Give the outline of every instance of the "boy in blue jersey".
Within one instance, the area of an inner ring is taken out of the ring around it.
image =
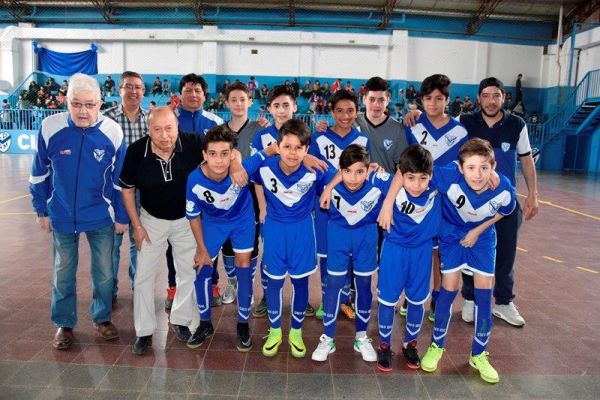
[[[404,150],[400,157],[396,176],[402,180],[402,187],[399,191],[391,190],[384,202],[386,209],[393,209],[393,226],[383,226],[386,230],[385,239],[382,246],[378,286],[378,310],[380,345],[378,351],[377,368],[387,373],[392,370],[391,338],[394,316],[394,307],[404,289],[407,303],[406,325],[402,351],[409,368],[416,369],[421,365],[417,350],[417,338],[420,331],[424,314],[424,304],[429,296],[433,240],[437,236],[441,219],[441,206],[438,190],[429,185],[432,176],[434,163],[431,153],[421,145],[413,144]]]
[[[343,150],[353,143],[368,148],[369,140],[367,136],[354,128],[358,110],[358,100],[354,94],[346,90],[339,90],[330,98],[331,112],[336,124],[323,131],[313,132],[309,153],[323,160],[328,164],[329,168],[338,170],[340,157]],[[322,293],[324,295],[327,279],[327,213],[321,210],[318,203],[315,208],[315,215],[317,246],[317,253],[321,273]],[[323,319],[323,304],[321,304],[315,315],[318,319]],[[353,310],[343,301],[342,306],[347,306],[349,313],[354,314]],[[349,284],[344,294],[347,299]]]
[[[203,143],[203,155],[205,161],[188,176],[186,194],[186,215],[189,220],[197,245],[195,260],[198,270],[195,282],[196,294],[200,316],[200,325],[188,341],[186,346],[197,349],[214,332],[211,320],[211,306],[212,296],[211,279],[213,271],[213,261],[218,255],[220,248],[230,238],[235,255],[235,269],[238,285],[238,306],[237,347],[239,351],[249,351],[252,345],[248,324],[252,294],[252,276],[250,266],[251,253],[254,247],[255,231],[255,216],[251,196],[247,186],[240,187],[232,182],[229,176],[229,168],[233,155],[233,149],[236,143],[236,136],[227,126],[223,125],[208,130]],[[247,172],[254,173],[265,158],[265,152],[261,151],[252,157],[245,159],[242,163]]]
[[[256,152],[264,149],[270,145],[277,142],[278,134],[279,130],[283,124],[292,119],[293,115],[297,110],[296,98],[291,86],[281,85],[273,88],[268,95],[268,103],[267,107],[269,112],[274,120],[274,124],[257,132],[251,141],[250,146],[252,155]]]
[[[405,126],[405,132],[409,144],[420,144],[431,153],[435,167],[445,165],[458,159],[458,152],[463,143],[467,140],[467,132],[465,128],[447,114],[445,110],[448,105],[451,81],[446,75],[436,74],[426,78],[421,85],[420,95],[424,110],[413,127]],[[441,283],[440,263],[436,240],[433,257],[433,289],[431,299],[431,306],[428,319],[433,322],[436,300],[439,294]],[[406,300],[400,310],[401,315],[406,315]]]
[[[372,299],[371,284],[371,277],[377,270],[377,244],[378,238],[376,220],[381,203],[389,185],[390,175],[386,173],[368,173],[370,161],[366,148],[358,144],[350,144],[341,154],[339,161],[342,183],[335,185],[330,196],[332,200],[329,209],[329,222],[324,227],[327,231],[328,248],[327,281],[324,296],[324,333],[320,338],[320,343],[312,355],[314,361],[326,361],[329,354],[336,350],[334,339],[335,327],[342,296],[342,292],[351,264],[354,268],[354,279],[356,290],[355,302],[356,318],[356,334],[354,344],[355,351],[360,352],[364,361],[371,362],[377,361],[377,356],[366,333],[370,317]]]
[[[302,163],[307,153],[310,140],[310,132],[304,122],[292,119],[283,124],[279,129],[277,142],[278,156],[267,159],[253,176],[257,193],[263,192],[266,200],[266,209],[260,211],[263,216],[263,272],[268,277],[267,288],[267,300],[270,329],[267,339],[263,346],[263,354],[268,357],[275,356],[282,341],[282,331],[281,326],[283,285],[286,277],[289,273],[293,285],[291,330],[289,336],[292,357],[304,357],[306,350],[302,337],[301,329],[308,300],[308,278],[316,269],[316,257],[314,223],[312,213],[316,197],[316,188],[322,185],[325,175],[319,172],[310,172]]]
[[[459,151],[459,167],[454,163],[435,169],[433,183],[442,193],[443,222],[439,232],[442,279],[442,287],[436,304],[434,329],[432,335],[432,343],[421,362],[421,367],[424,371],[431,372],[435,371],[444,351],[445,340],[451,316],[451,307],[458,291],[461,270],[474,275],[475,322],[474,335],[469,365],[478,370],[482,379],[490,384],[499,382],[498,372],[489,363],[486,347],[489,341],[492,324],[491,313],[491,305],[496,243],[495,223],[514,210],[516,202],[515,189],[504,175],[500,175],[499,185],[494,190],[489,187],[490,178],[493,174],[496,163],[493,149],[488,141],[476,138],[466,142]]]

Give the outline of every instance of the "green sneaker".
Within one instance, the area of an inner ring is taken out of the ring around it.
[[[318,308],[315,313],[315,318],[320,319],[318,320],[323,320],[324,316],[324,311],[323,304],[321,304]]]
[[[289,343],[291,350],[291,355],[297,358],[303,358],[306,354],[306,347],[303,341],[302,337],[302,333],[301,329],[295,329],[291,328],[289,334]]]
[[[431,310],[430,310],[428,314],[428,320],[432,323],[436,322],[435,321],[435,312]]]
[[[282,342],[282,332],[281,328],[270,328],[269,333],[263,346],[262,351],[263,355],[267,357],[273,357],[277,355],[279,347]]]
[[[398,310],[398,314],[403,317],[406,317],[407,313],[407,300],[404,300],[404,301]]]
[[[436,371],[439,362],[445,350],[446,349],[438,347],[435,343],[432,343],[428,349],[426,353],[421,360],[421,369],[427,372],[432,372]]]
[[[469,360],[469,364],[474,368],[479,371],[481,379],[489,383],[498,383],[500,379],[497,372],[489,362],[488,358],[489,354],[486,350],[480,354],[476,356],[471,355]]]

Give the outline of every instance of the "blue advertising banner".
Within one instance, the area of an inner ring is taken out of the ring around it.
[[[34,154],[37,148],[37,142],[38,130],[8,130],[2,129],[0,132],[0,154]]]

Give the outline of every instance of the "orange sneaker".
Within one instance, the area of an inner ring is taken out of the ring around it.
[[[349,319],[353,320],[354,318],[355,320],[355,312],[351,305],[347,304],[342,304],[340,307],[341,312]]]
[[[165,301],[165,309],[166,311],[170,311],[171,310],[176,291],[176,287],[175,286],[167,288],[167,297]]]
[[[218,285],[214,284],[212,286],[212,302],[211,306],[213,307],[220,306],[222,303],[222,296],[219,289]]]

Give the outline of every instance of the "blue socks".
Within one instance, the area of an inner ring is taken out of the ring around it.
[[[308,303],[308,298],[309,294],[308,289],[308,276],[301,278],[291,278],[292,286],[292,311],[291,328],[296,329],[300,329],[304,320],[306,308]]]
[[[472,355],[480,355],[486,348],[489,341],[492,325],[491,311],[492,293],[492,289],[480,289],[474,288],[474,300],[475,304],[474,317],[475,322],[474,335],[472,346]]]
[[[238,302],[238,321],[241,322],[247,323],[250,315],[251,302],[252,296],[252,273],[251,268],[246,267],[244,268],[235,266],[235,272],[237,276],[238,286],[237,300]]]
[[[423,319],[425,312],[424,303],[418,304],[414,304],[407,299],[407,306],[406,325],[405,332],[404,343],[408,343],[412,341],[417,339],[422,326]]]
[[[327,274],[327,282],[323,301],[324,315],[323,319],[325,335],[331,338],[334,338],[335,332],[336,322],[338,315],[339,309],[341,305],[342,289],[346,279],[346,275],[335,275]]]
[[[227,256],[223,255],[224,264],[224,268],[227,275],[229,279],[232,279],[236,277],[236,268],[234,263],[235,261],[235,257],[233,256]]]
[[[356,332],[362,332],[366,331],[370,319],[372,299],[371,284],[371,276],[362,276],[354,274],[354,282],[356,290],[355,295],[355,306],[356,316],[355,320]]]
[[[452,304],[458,292],[459,291],[448,291],[442,287],[436,303],[434,328],[432,334],[432,341],[439,347],[444,349],[445,341],[451,317],[451,312]]]
[[[212,265],[198,266],[199,270],[194,283],[196,293],[197,303],[201,321],[210,321],[211,319],[212,286],[212,279],[213,269]]]
[[[285,280],[284,278],[280,279],[274,279],[268,278],[268,284],[263,280],[263,288],[266,284],[266,290],[267,306],[269,322],[271,327],[276,329],[281,327],[282,303],[283,287]]]
[[[378,308],[378,321],[379,329],[380,343],[386,343],[389,345],[391,342],[391,336],[393,328],[394,314],[394,308],[395,307],[383,304],[380,301]]]
[[[323,299],[325,298],[325,294],[328,282],[327,279],[328,274],[327,271],[327,257],[320,257],[318,258],[319,262],[320,274],[321,279],[322,295]]]

